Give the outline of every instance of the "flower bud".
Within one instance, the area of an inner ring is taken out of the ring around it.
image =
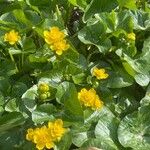
[[[48,99],[51,95],[51,93],[50,92],[46,92],[47,96]]]
[[[46,83],[41,83],[38,87],[38,89],[40,93],[44,93],[49,91],[49,85]]]
[[[45,94],[40,94],[40,99],[43,100],[47,99],[47,94],[43,93]]]

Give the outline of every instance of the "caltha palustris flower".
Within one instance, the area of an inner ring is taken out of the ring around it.
[[[17,43],[21,38],[22,37],[20,37],[18,32],[14,30],[9,31],[11,32],[5,33],[4,37],[4,41],[10,43],[8,44],[13,45]]]
[[[58,27],[54,26],[55,27],[51,27],[49,30],[45,30],[44,33],[44,37],[45,41],[53,51],[56,51],[54,52],[58,55],[62,55],[62,53],[68,49],[70,47],[65,38],[66,36],[63,31],[61,31]]]
[[[56,142],[59,142],[68,129],[63,127],[63,121],[60,119],[58,119],[54,121],[49,121],[48,124],[48,126],[44,125],[42,127],[38,128],[30,128],[27,130],[26,139],[29,141],[34,142],[32,143],[36,144],[36,148],[39,150],[42,150],[46,148],[49,149],[54,148]]]
[[[99,80],[107,79],[109,76],[109,75],[104,68],[100,68],[100,69],[96,67],[95,67],[92,72],[93,77],[94,76]]]
[[[81,103],[83,106],[92,108],[94,110],[99,109],[103,107],[103,102],[100,98],[96,93],[96,91],[92,88],[88,90],[85,88],[81,89],[81,90],[78,94],[78,98]]]

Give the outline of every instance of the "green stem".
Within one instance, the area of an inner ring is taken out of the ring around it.
[[[24,61],[24,53],[22,53],[21,56],[21,61],[22,67],[23,69]]]
[[[9,52],[9,55],[12,61],[13,62],[14,62],[16,70],[18,71],[16,72],[19,72],[18,68],[15,62],[13,55]]]

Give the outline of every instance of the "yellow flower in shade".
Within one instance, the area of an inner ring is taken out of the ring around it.
[[[127,38],[130,40],[135,41],[136,37],[135,33],[129,33],[128,35],[127,33]]]
[[[93,88],[89,90],[88,90],[84,88],[82,89],[81,90],[78,94],[78,99],[80,100],[81,104],[82,104],[87,107],[90,107],[95,110],[96,109],[98,109],[102,107],[103,105],[103,101],[101,101],[99,97],[96,93],[96,92]]]
[[[20,40],[20,35],[19,37],[18,32],[16,32],[13,30],[9,31],[11,32],[6,33],[4,37],[4,41],[10,42],[8,43],[12,45],[13,45]]]
[[[52,44],[59,41],[64,39],[65,38],[65,34],[61,31],[60,31],[58,27],[53,27],[49,29],[51,30],[49,31],[44,31],[44,35],[45,41],[47,44]]]
[[[66,43],[66,40],[60,40],[62,41],[55,42],[51,47],[52,50],[56,51],[56,54],[61,55],[62,55],[63,51],[65,51],[69,48],[69,44]]]
[[[49,133],[50,133],[53,140],[55,141],[59,141],[62,137],[66,131],[66,130],[67,129],[63,128],[63,123],[61,119],[58,119],[54,122],[49,122],[48,125]]]
[[[43,126],[40,128],[31,129],[31,128],[27,130],[26,139],[30,141],[31,141],[36,144],[36,148],[39,150],[43,150],[45,148],[50,149],[54,147],[55,146],[55,142],[58,142],[62,137],[66,131],[65,127],[64,129],[63,126],[63,121],[61,119],[57,119],[57,120],[53,122],[49,122],[48,124],[48,128],[47,126]]]
[[[106,73],[105,69],[101,68],[102,69],[94,68],[92,73],[93,75],[94,76],[99,80],[108,78],[109,75]]]

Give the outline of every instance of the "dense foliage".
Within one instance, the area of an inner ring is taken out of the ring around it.
[[[103,150],[150,150],[150,44],[150,0],[0,0],[0,140],[0,150],[12,150],[16,149],[25,150],[43,149],[66,150],[78,149],[81,150],[96,147]]]

